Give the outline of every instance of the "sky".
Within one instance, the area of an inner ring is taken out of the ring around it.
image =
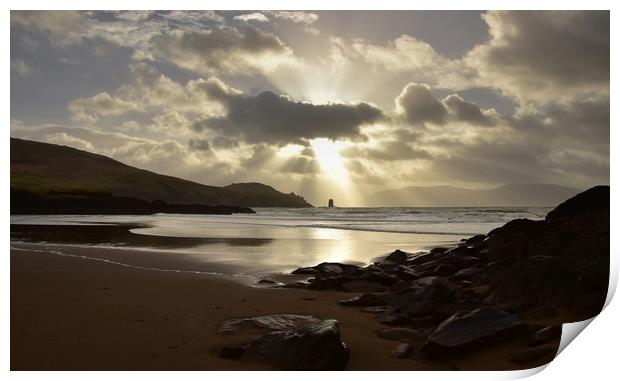
[[[551,183],[580,188],[609,183],[609,106],[610,27],[608,11],[441,11],[11,11],[11,136],[64,145],[103,154],[133,166],[210,185],[257,181],[268,184],[283,192],[300,194],[317,206],[333,197],[338,205],[359,205],[375,191],[413,186],[450,185],[471,188],[489,188],[510,183]]]

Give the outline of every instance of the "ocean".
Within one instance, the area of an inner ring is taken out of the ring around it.
[[[453,245],[463,238],[487,232],[516,218],[543,219],[550,208],[535,207],[527,208],[469,208],[253,208],[257,213],[253,215],[242,214],[229,216],[160,214],[143,216],[35,216],[11,215],[11,225],[92,225],[112,223],[137,223],[149,226],[132,229],[132,233],[146,236],[183,237],[205,238],[199,244],[173,248],[147,244],[139,248],[140,252],[173,255],[183,259],[187,270],[187,261],[195,263],[198,269],[208,268],[210,264],[220,272],[256,277],[277,273],[286,273],[298,267],[315,265],[321,262],[342,262],[365,265],[398,249],[410,252],[417,252],[440,246]],[[113,245],[102,242],[89,242],[78,246],[92,246],[118,249],[120,245]],[[42,243],[47,247],[54,246],[57,252],[62,241]],[[12,239],[12,246],[20,243]]]

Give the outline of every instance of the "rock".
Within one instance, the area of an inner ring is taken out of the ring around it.
[[[456,301],[454,293],[456,286],[444,278],[432,276],[413,281],[410,287],[393,295],[389,301],[390,309],[387,313],[393,317],[383,316],[382,319],[385,322],[395,322],[400,318],[405,318],[419,317],[431,314],[442,314],[442,308]]]
[[[449,250],[449,248],[441,247],[437,247],[430,250],[430,254],[440,254],[444,253]]]
[[[387,302],[382,298],[374,294],[370,293],[364,293],[362,295],[348,299],[339,301],[339,304],[345,306],[362,306],[366,307],[373,306],[382,306],[387,305]]]
[[[305,287],[310,290],[319,290],[336,289],[340,289],[343,282],[349,281],[349,278],[343,277],[328,277],[318,276],[318,277],[310,279],[308,285]]]
[[[302,328],[283,331],[276,331],[268,333],[251,342],[245,352],[243,359],[268,364],[278,369],[289,370],[344,370],[348,361],[349,353],[348,349],[341,339],[339,324],[337,320],[322,320],[308,325]]]
[[[555,346],[540,346],[542,347],[531,348],[515,354],[509,358],[509,362],[510,361],[517,364],[524,364],[529,363],[542,358],[558,350]]]
[[[578,310],[585,301],[585,290],[580,276],[573,264],[560,257],[550,256],[531,256],[520,261],[506,272],[502,278],[496,281],[484,296],[484,302],[502,309],[517,311],[527,308],[548,305],[555,308]]]
[[[239,359],[243,356],[245,352],[245,348],[243,347],[224,347],[220,349],[219,356],[220,358],[229,359]]]
[[[272,280],[266,279],[262,279],[257,282],[260,284],[275,284],[278,283]]]
[[[479,243],[483,241],[487,238],[486,235],[480,234],[478,235],[476,235],[465,240],[465,243],[469,245]]]
[[[398,264],[405,264],[408,258],[407,253],[397,249],[385,258],[385,261],[389,261]]]
[[[337,276],[342,275],[349,274],[360,268],[358,266],[346,264],[324,262],[320,264],[312,267],[307,267],[299,268],[293,271],[292,274],[311,275],[316,275],[318,274],[326,276]]]
[[[494,308],[483,307],[469,312],[459,312],[450,317],[440,324],[437,328],[428,338],[422,347],[422,351],[430,357],[441,357],[460,353],[509,338],[524,332],[527,328],[523,321],[516,316]]]
[[[386,290],[385,286],[379,283],[369,281],[361,280],[352,281],[346,282],[341,285],[341,288],[346,291],[353,292],[381,292]]]
[[[458,269],[454,266],[450,264],[440,264],[434,268],[433,273],[435,275],[442,276],[446,276],[451,275],[458,271]]]
[[[552,340],[561,337],[562,327],[558,325],[554,326],[549,326],[541,329],[537,331],[532,335],[528,338],[526,344],[529,346],[536,346],[547,343]]]
[[[391,355],[391,357],[400,359],[409,357],[413,349],[413,346],[409,343],[400,343],[394,350]]]
[[[471,279],[476,277],[480,272],[480,268],[478,267],[469,267],[464,269],[460,270],[453,275],[454,278],[460,280],[471,280]]]
[[[290,330],[305,326],[310,324],[319,322],[320,320],[309,315],[280,314],[256,317],[226,320],[221,323],[219,332],[226,334],[238,334],[261,333],[273,330]]]
[[[407,328],[402,328],[387,328],[379,330],[376,334],[380,337],[388,340],[403,341],[407,342],[411,341],[415,341],[424,340],[426,337],[422,334],[416,330]]]
[[[307,287],[309,283],[305,282],[294,282],[296,283],[291,283],[282,285],[282,288],[287,288],[302,289]]]
[[[579,194],[564,202],[546,215],[546,221],[551,225],[556,225],[567,222],[583,214],[588,214],[600,212],[605,212],[609,213],[610,203],[610,186],[596,186]]]

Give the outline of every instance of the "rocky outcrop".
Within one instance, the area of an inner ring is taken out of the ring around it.
[[[527,325],[519,316],[526,312],[531,316],[554,317],[556,324],[591,318],[601,311],[607,294],[610,250],[609,243],[609,187],[599,186],[586,191],[564,202],[548,214],[545,220],[536,221],[525,219],[514,220],[484,235],[478,235],[462,241],[453,247],[443,247],[420,253],[407,253],[398,249],[383,259],[365,267],[333,263],[323,263],[317,266],[297,269],[294,273],[309,275],[309,280],[297,286],[316,290],[331,289],[343,291],[373,292],[372,296],[364,295],[342,301],[343,305],[363,307],[362,311],[376,314],[380,322],[392,325],[420,325],[433,328],[421,350],[432,357],[452,355],[511,338],[516,334],[527,334]],[[560,326],[546,327],[529,327],[528,346],[537,347],[558,339],[561,332]],[[517,363],[535,361],[546,356],[542,349],[537,351],[527,351],[511,360]],[[388,339],[403,342],[412,340],[408,332],[390,331]]]
[[[292,273],[312,275],[304,287],[315,290],[331,289],[356,292],[388,292],[389,312],[379,317],[385,322],[402,322],[427,316],[432,320],[443,319],[455,312],[472,307],[485,305],[513,312],[544,307],[549,311],[560,309],[569,311],[571,321],[580,320],[593,316],[601,310],[606,296],[609,272],[609,187],[599,186],[586,191],[568,200],[549,213],[545,220],[536,221],[525,219],[514,220],[484,235],[474,236],[450,248],[435,248],[426,253],[407,253],[398,249],[385,258],[366,267],[334,263],[323,263],[313,267],[301,268]]]

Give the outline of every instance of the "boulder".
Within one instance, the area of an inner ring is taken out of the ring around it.
[[[450,317],[440,324],[437,328],[428,338],[422,347],[422,351],[430,357],[442,357],[457,354],[501,341],[523,333],[527,328],[524,322],[518,317],[509,313],[493,308],[484,307],[468,312],[459,312]]]
[[[347,346],[342,342],[338,320],[322,320],[296,329],[280,331],[273,331],[261,336],[249,344],[243,356],[243,360],[254,361],[270,365],[277,369],[288,370],[344,370],[348,361],[349,353]]]
[[[274,330],[290,330],[305,326],[310,324],[319,322],[320,320],[312,316],[308,315],[280,314],[247,318],[226,320],[221,323],[219,332],[225,334],[235,334],[237,335],[262,333]]]
[[[458,271],[453,275],[454,279],[463,280],[470,280],[477,277],[480,273],[480,268],[478,267],[469,267]]]
[[[305,267],[299,268],[293,271],[292,274],[301,275],[316,275],[318,274],[326,276],[339,276],[349,274],[360,268],[358,266],[346,264],[324,262],[320,264],[312,267]]]
[[[361,306],[365,307],[378,306],[383,306],[388,304],[384,299],[374,294],[370,293],[364,293],[364,294],[349,299],[341,300],[338,304],[345,306]]]
[[[545,220],[551,225],[557,225],[572,222],[575,218],[588,219],[590,215],[598,213],[605,213],[609,214],[610,202],[610,186],[595,186],[575,196],[564,202],[548,213]],[[587,226],[580,223],[576,225]]]
[[[442,308],[456,301],[454,293],[456,286],[446,279],[441,277],[432,276],[420,279],[411,283],[410,287],[402,291],[395,293],[389,300],[390,309],[387,313],[393,317],[406,318],[420,317],[428,315],[439,314],[443,312]],[[384,321],[389,322],[395,320],[384,316]]]
[[[389,261],[398,264],[404,264],[407,260],[408,258],[407,253],[397,249],[385,258],[385,261]]]

